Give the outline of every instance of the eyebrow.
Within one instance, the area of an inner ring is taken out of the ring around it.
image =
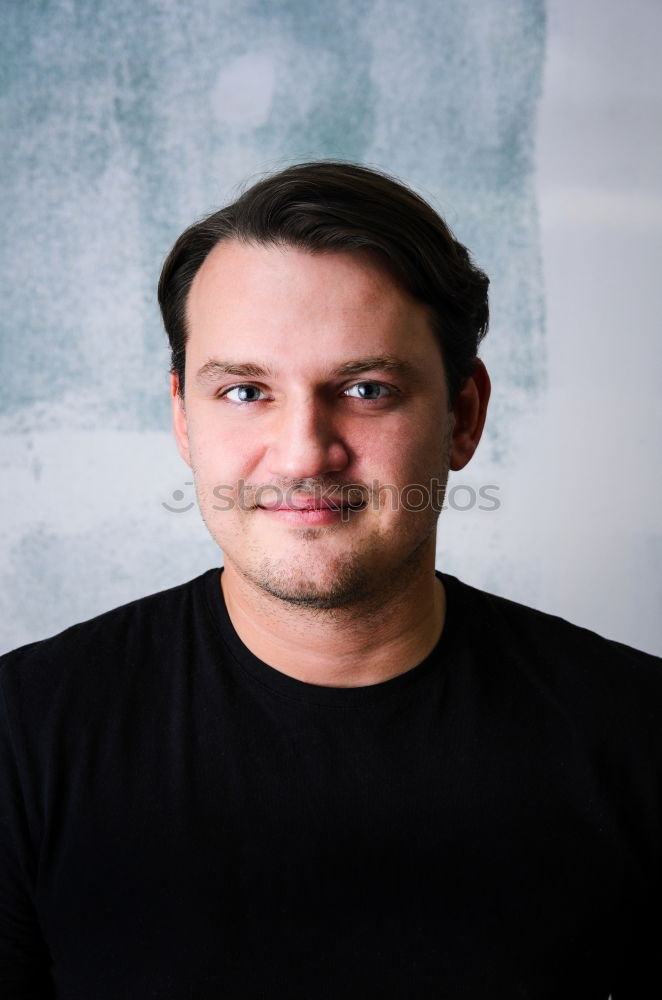
[[[377,370],[387,371],[404,376],[413,377],[417,375],[415,367],[410,363],[391,355],[378,355],[347,362],[340,366],[331,373],[331,377],[350,377],[370,371]],[[269,368],[250,362],[242,363],[223,361],[216,359],[209,359],[197,372],[196,381],[203,385],[214,381],[220,377],[229,375],[240,378],[262,378],[272,376],[273,372]]]

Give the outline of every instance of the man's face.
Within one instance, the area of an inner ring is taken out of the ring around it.
[[[192,468],[203,519],[224,554],[226,569],[280,599],[319,608],[344,607],[381,589],[406,569],[429,560],[435,546],[435,527],[449,465],[452,424],[441,353],[424,306],[412,300],[377,262],[361,252],[311,253],[289,247],[263,247],[225,241],[212,250],[193,282],[187,305],[189,338],[186,349],[185,398],[183,407],[173,377],[173,403],[176,438],[183,457]]]

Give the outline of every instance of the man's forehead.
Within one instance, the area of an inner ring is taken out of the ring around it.
[[[389,276],[362,257],[345,253],[315,254],[289,247],[264,247],[228,241],[216,248],[202,266],[191,287],[187,309],[187,360],[200,383],[228,375],[249,379],[304,373],[322,381],[376,369],[412,378],[433,363],[440,349],[427,306],[413,299],[392,282]]]
[[[363,249],[311,250],[286,244],[249,243],[234,239],[226,239],[219,242],[208,254],[195,275],[188,293],[186,308],[187,314],[219,310],[244,312],[265,298],[278,310],[291,303],[293,297],[298,300],[312,297],[313,302],[324,303],[338,312],[350,312],[367,308],[377,313],[395,309],[419,311],[422,307],[396,280],[386,262],[372,253]]]

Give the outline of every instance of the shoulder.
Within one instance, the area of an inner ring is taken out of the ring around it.
[[[572,623],[560,617],[479,589],[464,583],[454,577],[441,574],[451,601],[466,624],[470,618],[473,627],[484,635],[490,630],[495,637],[507,638],[514,648],[533,647],[541,654],[551,645],[555,656],[563,658],[568,656],[595,657],[606,663],[610,662],[638,664],[643,669],[659,673],[662,668],[662,658],[639,650],[617,641],[608,639],[588,629]]]
[[[449,614],[455,612],[461,641],[479,651],[482,658],[489,661],[491,670],[515,683],[515,679],[570,714],[583,720],[598,719],[618,730],[640,724],[652,734],[660,730],[659,721],[662,704],[662,659],[605,637],[561,618],[467,585],[452,577],[442,575],[449,597]]]
[[[201,598],[207,581],[218,570],[210,570],[189,582],[133,601],[66,629],[57,635],[26,645],[0,656],[0,685],[6,694],[38,687],[45,698],[59,690],[67,680],[93,674],[97,682],[103,673],[122,671],[134,664],[157,659],[160,653],[172,652],[178,641],[184,643],[191,630],[191,619],[200,614],[204,602]]]

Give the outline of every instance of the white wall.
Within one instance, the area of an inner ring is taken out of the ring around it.
[[[615,2],[548,0],[546,61],[536,149],[536,177],[545,290],[547,385],[536,404],[517,424],[507,459],[495,466],[486,454],[477,456],[473,473],[477,480],[500,483],[503,508],[474,519],[476,537],[470,537],[469,518],[458,514],[447,544],[452,567],[465,578],[634,646],[662,654],[662,404],[662,351],[660,266],[662,245],[662,74],[660,70],[662,7],[653,0],[640,0],[626,6]]]

